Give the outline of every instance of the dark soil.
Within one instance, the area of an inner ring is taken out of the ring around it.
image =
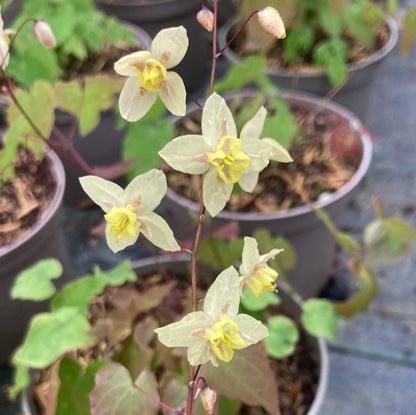
[[[340,189],[351,177],[358,167],[361,157],[357,133],[351,130],[346,121],[338,115],[322,108],[318,113],[313,113],[305,106],[298,104],[292,105],[291,110],[300,128],[300,138],[294,140],[289,150],[294,161],[290,163],[272,163],[260,173],[259,182],[252,193],[238,191],[238,187],[234,185],[234,191],[225,209],[240,212],[261,212],[265,213],[297,207],[309,202],[315,201],[324,193],[332,193]],[[165,167],[169,186],[177,193],[196,202],[199,202],[200,176],[191,176]],[[189,127],[199,128],[199,112],[194,118],[178,125],[176,134],[201,134],[193,128],[191,133]]]
[[[18,159],[15,166],[16,176],[12,179],[8,180],[4,183],[1,191],[0,204],[0,246],[5,246],[23,236],[39,219],[47,208],[54,192],[55,184],[54,179],[50,171],[48,161],[45,157],[40,163],[29,151],[19,151]]]
[[[279,391],[279,400],[281,415],[305,415],[309,409],[316,393],[319,377],[319,367],[310,348],[305,340],[305,336],[302,332],[294,355],[278,360],[270,359],[271,368],[276,374]],[[136,292],[147,292],[153,288],[158,287],[169,281],[169,277],[155,274],[144,278],[140,278],[135,284],[131,283],[127,284],[122,287],[107,287],[103,294],[97,297],[90,309],[89,319],[92,325],[97,324],[100,320],[105,321],[112,312],[117,309],[116,315],[120,316],[120,299],[126,300]],[[186,309],[190,308],[190,296],[189,285],[182,277],[178,277],[178,284],[163,301],[161,305],[151,310],[149,314],[165,324],[177,319],[178,315],[183,314]],[[123,346],[128,333],[123,333],[124,340],[120,341],[108,340],[105,345],[102,340],[96,345],[68,354],[84,367],[94,360],[103,359],[113,359]],[[58,369],[58,365],[52,365],[48,370],[38,372],[39,378],[35,389],[36,403],[39,414],[44,413],[42,404],[48,391],[49,379],[55,376],[54,372]],[[240,415],[259,415],[268,414],[260,407],[251,407],[243,405]],[[205,290],[209,284],[211,277],[201,278],[201,282]],[[142,313],[133,320],[139,321],[146,316]],[[164,371],[159,368],[156,374],[160,377]],[[198,296],[203,299],[203,290]],[[113,338],[116,331],[109,333]],[[125,311],[130,307],[124,305]]]
[[[375,41],[372,48],[366,47],[358,42],[347,33],[343,33],[343,39],[348,45],[348,50],[347,63],[354,64],[367,60],[373,53],[381,49],[387,42],[390,36],[390,31],[388,25],[384,22],[380,22],[375,29]],[[266,54],[267,63],[267,67],[272,69],[293,68],[302,71],[307,71],[314,66],[312,53],[309,53],[304,56],[299,56],[296,63],[288,62],[284,52],[282,41],[276,41]],[[243,31],[230,46],[236,54],[241,57],[245,57],[249,55],[259,53],[259,48],[255,43],[247,40],[247,34]],[[326,35],[322,34],[316,36],[316,44],[325,39]],[[314,50],[313,46],[310,50]]]

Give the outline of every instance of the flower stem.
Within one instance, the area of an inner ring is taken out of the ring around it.
[[[138,390],[149,399],[157,405],[160,406],[165,409],[176,414],[177,412],[177,410],[173,408],[154,398],[154,397],[134,383],[132,383],[133,388],[137,389]]]

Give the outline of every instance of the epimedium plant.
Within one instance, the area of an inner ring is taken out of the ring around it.
[[[285,42],[278,45],[282,50],[281,57],[277,59],[277,66],[297,67],[305,64],[325,68],[329,80],[335,86],[341,85],[346,79],[348,72],[348,64],[353,58],[353,54],[350,50],[353,41],[359,46],[354,49],[371,51],[376,45],[377,27],[386,20],[386,12],[382,6],[369,0],[346,1],[342,0],[322,0],[318,1],[306,0],[287,1],[247,0],[236,0],[237,6],[240,11],[239,23],[244,25],[247,14],[255,9],[263,8],[267,5],[278,7],[287,27],[287,36]],[[275,56],[269,59],[270,62],[276,61],[276,54],[271,52],[277,46],[275,41],[267,38],[258,30],[258,26],[254,20],[249,20],[247,24],[247,46],[243,54],[257,53],[263,55]],[[397,9],[396,0],[387,2],[387,12],[392,13]]]
[[[261,345],[248,349],[267,337],[270,332],[281,326],[275,319],[267,325],[259,319],[239,311],[241,295],[248,303],[252,291],[255,298],[270,294],[264,304],[278,301],[271,293],[276,290],[275,280],[278,274],[266,263],[281,251],[274,249],[261,256],[254,238],[245,238],[241,265],[238,272],[232,265],[222,271],[208,289],[204,297],[202,309],[198,308],[197,254],[206,209],[213,217],[223,209],[236,182],[246,191],[252,190],[258,179],[258,173],[272,160],[291,162],[290,154],[277,142],[268,138],[260,138],[267,111],[263,107],[245,124],[238,138],[232,113],[223,98],[214,92],[214,83],[217,54],[216,49],[217,0],[213,1],[213,14],[203,7],[198,17],[203,26],[213,32],[213,60],[209,96],[202,108],[202,135],[188,135],[177,137],[160,151],[160,156],[175,169],[202,176],[199,222],[191,254],[191,280],[190,311],[178,321],[152,328],[161,343],[170,348],[183,347],[187,349],[188,371],[187,382],[180,387],[184,397],[183,401],[171,404],[160,401],[156,376],[147,370],[140,372],[133,382],[127,369],[119,364],[108,364],[98,371],[100,366],[108,362],[99,362],[86,371],[90,375],[96,371],[94,391],[90,395],[91,413],[103,413],[110,410],[114,413],[136,412],[151,414],[157,413],[159,407],[168,412],[193,414],[198,412],[196,405],[198,393],[207,413],[212,413],[217,392],[207,387],[201,388],[205,381],[203,375],[212,365],[215,378],[215,368],[236,358],[238,351],[250,350],[237,357],[240,368],[254,360],[270,373],[267,357]],[[11,395],[15,395],[29,383],[29,368],[43,368],[60,361],[64,353],[98,341],[86,318],[88,305],[105,285],[119,285],[132,279],[131,273],[124,268],[122,272],[112,270],[108,275],[97,270],[95,276],[75,281],[52,300],[52,312],[38,316],[33,319],[24,343],[13,356],[13,363],[16,367],[16,383]],[[166,179],[162,171],[153,169],[134,178],[125,189],[105,179],[91,175],[80,179],[83,189],[105,212],[107,243],[114,253],[135,243],[141,233],[155,245],[167,251],[182,250],[164,219],[153,212],[166,191]],[[186,91],[179,76],[169,69],[177,65],[185,55],[188,45],[186,30],[180,26],[163,30],[154,38],[150,51],[135,52],[120,59],[114,66],[115,71],[128,78],[121,92],[119,105],[121,114],[127,121],[137,121],[144,117],[158,96],[171,113],[182,117],[185,113]],[[275,9],[268,8],[258,14],[260,23],[270,33],[280,38],[284,37],[284,25]],[[43,283],[38,286],[51,295],[50,280],[57,276],[56,267],[53,273],[40,272]],[[18,278],[13,296],[21,298],[28,295],[24,283],[27,273]],[[258,378],[245,377],[240,383],[246,389],[258,390]],[[278,414],[276,405],[260,394],[268,411]],[[322,326],[334,326],[334,312],[328,312]],[[46,339],[49,345],[40,355],[38,345]],[[157,302],[170,292],[171,287],[167,287],[164,295],[157,289]],[[270,344],[271,349],[279,336],[275,335]],[[266,385],[275,385],[271,376]],[[295,343],[296,335],[290,335],[291,343]],[[151,302],[150,310],[159,303]],[[326,308],[334,310],[327,301]],[[29,272],[36,275],[36,269]]]

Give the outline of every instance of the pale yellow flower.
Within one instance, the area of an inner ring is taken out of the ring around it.
[[[202,135],[186,135],[175,138],[158,153],[170,166],[179,171],[190,174],[201,174],[206,173],[203,189],[204,204],[209,213],[213,216],[217,215],[225,206],[230,197],[234,184],[238,182],[242,189],[248,192],[252,191],[257,183],[259,174],[268,164],[270,159],[279,159],[279,161],[291,161],[289,154],[277,143],[259,139],[263,126],[266,114],[266,109],[262,107],[257,113],[243,128],[238,139],[234,119],[224,99],[214,93],[206,101],[202,114]]]
[[[188,347],[187,354],[189,363],[194,366],[206,363],[210,360],[217,366],[217,358],[228,363],[233,358],[234,350],[241,349],[258,342],[268,335],[268,330],[261,322],[246,314],[238,314],[240,298],[238,272],[231,266],[220,274],[209,289],[204,300],[203,311],[192,312],[179,321],[155,330],[160,341],[168,347]]]
[[[141,51],[130,54],[120,59],[114,64],[114,68],[117,73],[128,78],[120,94],[119,106],[122,117],[131,122],[139,120],[146,114],[159,96],[169,111],[173,114],[179,116],[185,115],[186,109],[186,92],[184,84],[180,76],[175,72],[167,70],[181,63],[189,44],[186,29],[182,26],[161,30],[154,38],[149,51]]]
[[[278,11],[270,6],[258,12],[257,16],[260,24],[266,31],[274,36],[279,39],[282,39],[286,37],[285,26],[283,21]]]
[[[106,229],[106,238],[108,245],[113,252],[117,252],[135,243],[141,232],[150,241],[157,246],[167,251],[178,251],[180,248],[174,237],[173,233],[165,220],[152,211],[159,205],[167,190],[166,177],[162,171],[154,169],[136,177],[124,190],[116,184],[95,176],[87,176],[80,178],[81,186],[91,199],[105,211]]]
[[[260,256],[255,238],[249,237],[245,237],[242,258],[242,263],[239,269],[240,276],[240,291],[243,287],[247,287],[258,298],[263,292],[276,291],[276,286],[275,282],[278,276],[277,272],[267,265],[267,261],[271,259],[283,250],[281,249],[273,249],[268,253]]]

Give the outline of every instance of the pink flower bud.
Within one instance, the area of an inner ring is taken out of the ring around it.
[[[49,24],[45,21],[41,20],[37,20],[34,26],[34,32],[37,37],[39,41],[44,47],[49,48],[54,48],[56,45],[56,41],[53,33]]]
[[[214,20],[214,16],[212,12],[204,6],[197,14],[196,19],[197,17],[197,20],[207,31],[212,32],[213,28]]]
[[[279,13],[275,8],[271,7],[266,7],[266,8],[258,12],[257,16],[260,24],[266,31],[279,39],[282,39],[286,37],[285,26],[283,21]]]
[[[200,395],[202,405],[206,412],[210,415],[212,415],[217,397],[217,394],[214,389],[211,388],[207,386],[206,386],[202,388]]]

